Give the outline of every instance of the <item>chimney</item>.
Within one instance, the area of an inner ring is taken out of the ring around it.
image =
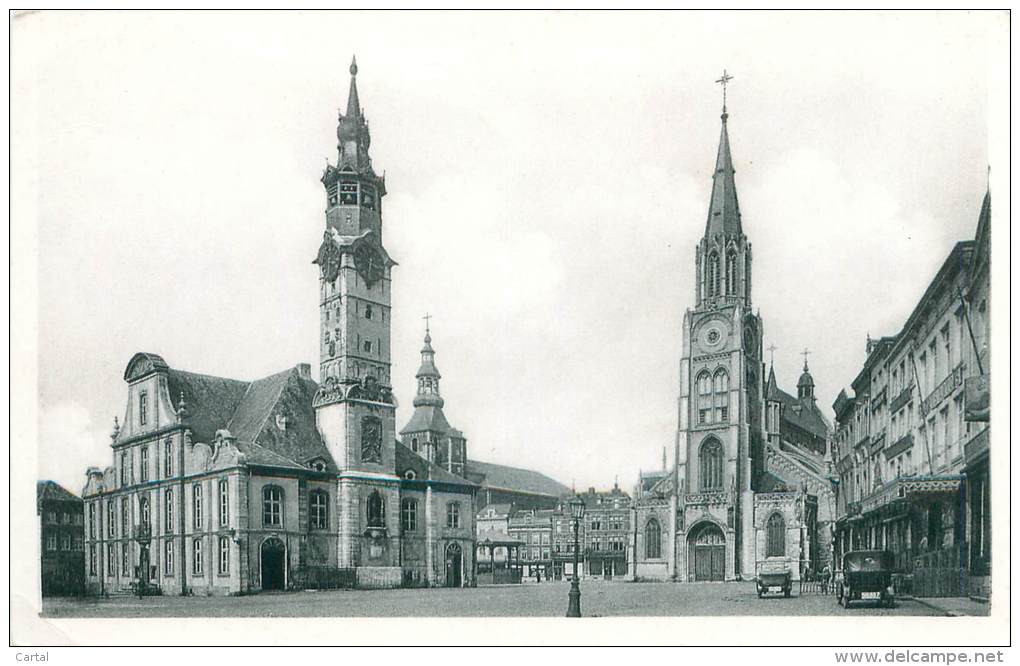
[[[294,366],[297,372],[299,377],[306,380],[311,380],[311,375],[310,364],[306,363],[301,363]]]

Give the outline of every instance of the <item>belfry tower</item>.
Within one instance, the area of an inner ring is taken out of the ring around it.
[[[720,136],[705,231],[695,253],[695,306],[684,315],[676,461],[676,509],[675,576],[681,580],[727,580],[754,575],[753,516],[755,480],[763,468],[762,391],[762,322],[751,309],[752,259],[751,244],[743,233],[728,132],[725,86],[732,77],[723,75],[724,96]]]
[[[373,584],[394,576],[399,584],[399,481],[395,473],[395,401],[391,389],[390,367],[391,269],[395,264],[382,245],[382,199],[386,193],[385,181],[374,172],[369,154],[370,133],[360,104],[356,82],[357,64],[352,59],[349,95],[346,112],[339,115],[337,131],[337,165],[328,162],[321,179],[325,192],[325,231],[315,261],[320,271],[320,387],[313,401],[318,429],[338,468],[338,563],[340,567],[372,567]]]

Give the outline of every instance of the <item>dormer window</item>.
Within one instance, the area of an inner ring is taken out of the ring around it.
[[[324,461],[320,459],[316,459],[311,462],[310,466],[313,470],[321,472],[326,470],[326,465]]]
[[[408,480],[412,480],[416,479],[416,474],[414,470],[413,470],[408,469],[404,474],[404,478]]]
[[[142,427],[147,424],[147,415],[148,399],[147,392],[143,391],[139,395],[139,423]]]

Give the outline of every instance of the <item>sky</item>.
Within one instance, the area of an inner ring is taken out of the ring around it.
[[[631,488],[640,470],[658,469],[665,446],[672,461],[683,313],[693,305],[694,247],[703,232],[719,135],[721,92],[714,80],[729,71],[729,130],[744,229],[753,246],[754,306],[760,310],[780,386],[793,392],[806,349],[824,411],[861,368],[866,337],[896,334],[955,242],[973,237],[989,166],[989,62],[1008,25],[1006,14],[786,13],[146,13],[29,13],[13,23],[15,154],[33,167],[15,176],[34,187],[28,224],[35,233],[38,318],[38,474],[80,491],[86,466],[111,464],[109,432],[125,406],[124,366],[138,350],[159,353],[175,368],[251,380],[318,358],[317,271],[311,263],[324,230],[322,167],[335,159],[336,109],[346,107],[351,54],[357,53],[359,94],[371,127],[373,165],[386,175],[383,242],[398,265],[393,272],[392,351],[398,430],[410,418],[426,311],[431,319],[446,415],[467,436],[470,458],[537,469],[568,485]]]

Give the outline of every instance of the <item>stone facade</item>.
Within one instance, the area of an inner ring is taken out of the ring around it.
[[[808,553],[817,552],[818,528],[813,519],[810,534],[792,507],[816,506],[819,496],[831,495],[824,462],[829,427],[814,404],[813,380],[805,367],[796,398],[777,390],[773,372],[766,383],[762,355],[763,321],[751,305],[752,245],[743,233],[728,135],[728,114],[725,107],[705,234],[695,250],[695,307],[685,312],[679,377],[678,426],[673,470],[641,476],[635,492],[629,575],[635,578],[671,579],[681,581],[750,579],[756,576],[763,511],[786,516],[791,534],[789,550],[801,561],[794,567],[804,572],[813,566]],[[789,505],[774,506],[776,493],[789,497]]]

